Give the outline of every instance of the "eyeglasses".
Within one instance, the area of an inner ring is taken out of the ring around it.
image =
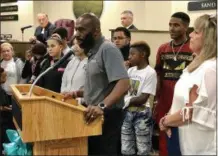
[[[125,37],[113,37],[112,39],[113,41],[118,40],[122,40],[127,38]]]

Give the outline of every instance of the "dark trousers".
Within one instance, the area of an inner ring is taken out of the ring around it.
[[[1,143],[0,148],[0,155],[1,153],[3,149],[3,148],[2,144],[5,143],[9,143],[9,140],[6,134],[6,130],[9,129],[15,129],[15,127],[13,123],[13,118],[12,111],[11,111],[3,110],[5,111],[0,111],[0,145]],[[11,97],[10,95],[6,95],[8,96],[8,105],[11,105]]]
[[[167,136],[167,142],[168,156],[181,156],[180,145],[179,140],[179,136],[178,127],[172,127],[171,130],[172,134],[170,138]]]
[[[123,120],[123,113],[122,109],[109,109],[111,110],[106,110],[104,111],[104,115],[103,134],[100,136],[93,136],[88,138],[88,154],[91,155],[121,155],[121,128]]]
[[[13,123],[12,114],[12,112],[10,111],[1,111],[0,114],[0,134],[1,132],[0,138],[0,142],[1,144],[0,149],[0,153],[3,149],[3,148],[2,144],[5,143],[9,143],[8,136],[7,138],[6,131],[8,129],[15,129],[15,127]]]

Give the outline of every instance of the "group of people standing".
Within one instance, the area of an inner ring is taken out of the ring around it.
[[[216,16],[204,15],[201,16],[195,21],[194,30],[188,37],[187,35],[190,19],[188,15],[182,12],[177,12],[172,15],[169,24],[169,30],[172,40],[160,46],[157,53],[156,64],[154,70],[149,64],[149,58],[151,51],[147,42],[139,41],[130,44],[131,39],[131,35],[127,28],[122,27],[116,28],[113,34],[112,42],[105,39],[101,32],[101,24],[99,19],[92,13],[85,13],[76,20],[74,38],[72,40],[74,55],[59,67],[49,72],[39,80],[38,85],[44,88],[63,94],[65,99],[70,98],[75,98],[86,107],[84,117],[88,125],[91,124],[97,117],[104,116],[103,132],[101,136],[93,136],[88,138],[88,151],[89,155],[149,155],[152,145],[153,117],[160,127],[159,145],[160,155],[193,155],[203,154],[205,155],[216,154],[216,69],[217,51],[216,47],[217,33],[217,21]],[[56,28],[46,40],[47,49],[44,42],[38,42],[40,37],[31,38],[36,43],[32,49],[32,58],[27,57],[24,65],[21,60],[13,58],[13,47],[8,43],[1,44],[1,54],[3,59],[0,70],[1,84],[1,100],[6,97],[10,100],[10,93],[9,84],[23,83],[24,81],[32,83],[38,75],[52,65],[70,50],[66,42],[66,31],[62,28]],[[150,96],[155,96],[157,103],[153,115],[151,109]],[[5,111],[10,109],[10,101],[4,100],[7,101],[2,105]],[[45,39],[43,32],[41,38]]]

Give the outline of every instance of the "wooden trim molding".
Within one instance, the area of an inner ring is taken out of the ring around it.
[[[153,33],[169,33],[169,31],[165,30],[130,30],[130,32],[140,32]],[[115,29],[109,29],[109,31],[113,32]]]

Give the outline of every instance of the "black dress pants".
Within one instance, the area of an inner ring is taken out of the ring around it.
[[[113,108],[113,109],[106,110],[104,111],[104,115],[103,134],[100,136],[93,136],[88,138],[88,154],[91,155],[121,155],[121,128],[123,121],[123,113],[122,109],[118,109]]]
[[[12,112],[10,111],[1,111],[0,114],[0,144],[1,142],[0,151],[0,155],[1,153],[3,149],[3,148],[2,144],[5,143],[9,143],[8,136],[7,138],[6,131],[8,129],[15,129],[15,127],[13,123],[12,114]]]

